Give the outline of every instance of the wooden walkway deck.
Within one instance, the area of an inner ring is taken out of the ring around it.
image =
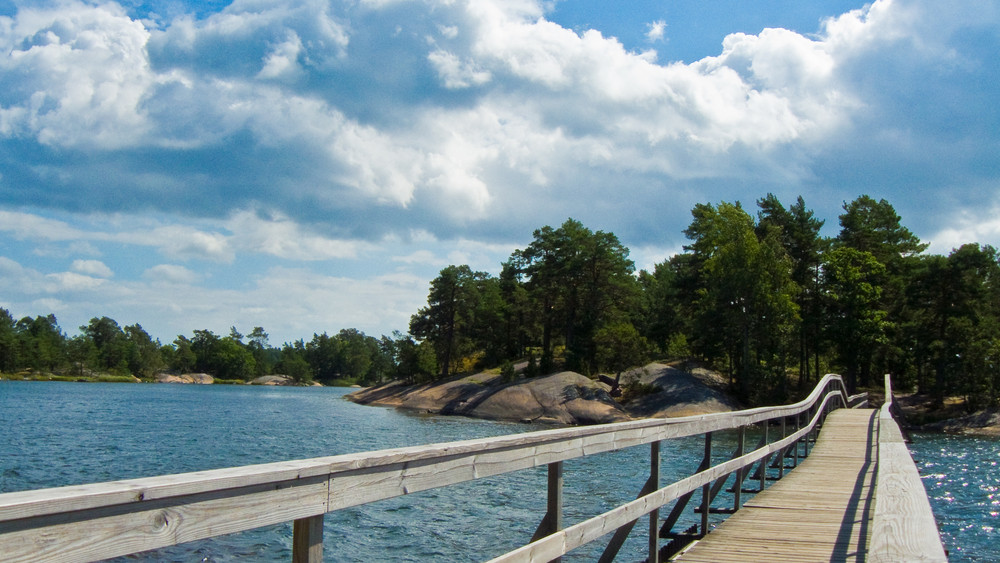
[[[840,409],[830,414],[810,455],[777,483],[757,495],[705,537],[677,556],[674,561],[708,563],[766,561],[787,563],[825,561],[865,561],[874,507],[874,476],[878,419],[877,411],[869,409]]]

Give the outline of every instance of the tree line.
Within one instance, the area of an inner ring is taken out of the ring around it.
[[[267,374],[283,374],[303,383],[318,381],[330,384],[376,384],[392,379],[424,379],[436,369],[430,349],[397,332],[391,337],[374,338],[354,329],[345,329],[334,335],[314,334],[310,341],[300,340],[275,347],[268,344],[268,335],[262,327],[256,327],[244,337],[234,326],[225,337],[208,330],[195,330],[191,336],[179,335],[172,343],[162,344],[153,338],[138,324],[122,327],[113,319],[106,317],[94,318],[73,337],[68,337],[59,326],[54,315],[26,317],[16,321],[6,309],[0,308],[0,373],[29,375],[56,374],[71,378],[106,374],[152,379],[158,372],[185,373],[209,373],[220,381],[243,382]]]
[[[841,372],[852,390],[881,385],[881,373],[892,373],[898,386],[932,394],[939,399],[959,394],[972,409],[996,402],[1000,394],[1000,263],[994,247],[972,243],[961,246],[946,256],[926,254],[927,245],[906,228],[890,203],[864,195],[844,205],[836,237],[822,236],[823,223],[800,197],[788,208],[771,193],[757,202],[755,215],[736,203],[700,204],[694,207],[683,252],[636,274],[629,252],[612,233],[591,230],[571,218],[560,226],[537,229],[529,246],[512,254],[496,277],[463,265],[446,267],[431,283],[427,305],[411,317],[410,332],[419,342],[432,345],[442,378],[477,365],[486,366],[527,359],[529,371],[573,370],[592,375],[602,372],[615,374],[652,358],[697,359],[728,373],[734,391],[751,405],[785,400],[809,387],[825,372]]]
[[[94,318],[71,339],[62,332],[53,315],[14,319],[0,308],[0,372],[31,370],[83,374],[89,370],[149,377],[159,371],[206,372],[225,380],[247,380],[262,374],[283,373],[298,380],[372,384],[394,379],[423,383],[476,369],[501,367],[506,376],[515,377],[514,362],[524,362],[526,376],[568,369],[589,375],[614,374],[654,358],[698,360],[727,373],[734,391],[751,405],[785,400],[807,389],[825,372],[843,373],[851,389],[880,385],[882,373],[892,373],[897,385],[933,394],[937,399],[959,394],[972,409],[997,402],[1000,393],[1000,257],[993,247],[970,242],[944,256],[924,253],[928,246],[904,226],[890,203],[865,196],[844,204],[836,237],[821,235],[825,221],[817,219],[801,197],[788,207],[771,194],[757,201],[755,214],[735,202],[695,205],[683,252],[638,273],[627,249],[612,232],[593,231],[574,219],[533,231],[533,240],[502,263],[497,276],[462,265],[449,265],[430,283],[427,304],[410,318],[409,332],[376,338],[351,328],[273,347],[261,326],[244,336],[233,327],[227,336],[200,329],[164,345],[150,337],[138,324],[121,327],[108,317]]]

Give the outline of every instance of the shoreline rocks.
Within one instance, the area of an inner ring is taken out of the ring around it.
[[[969,413],[962,397],[947,397],[942,403],[929,394],[911,393],[896,393],[895,400],[901,414],[903,426],[908,430],[919,432],[929,432],[986,437],[1000,437],[1000,408],[992,407]]]
[[[267,375],[256,378],[248,382],[248,384],[253,385],[280,386],[322,386],[322,384],[315,382],[308,384],[301,384],[297,382],[290,376],[278,374],[274,374],[272,375]]]
[[[214,379],[211,375],[204,373],[192,373],[176,375],[165,373],[159,373],[154,376],[154,381],[157,383],[195,384],[214,384]]]
[[[187,384],[197,384],[204,385],[217,383],[215,378],[209,374],[203,373],[189,373],[177,375],[166,373],[159,373],[154,376],[154,383]],[[278,374],[261,376],[245,383],[249,385],[280,386],[297,386],[301,385],[289,376]],[[322,386],[320,383],[314,382],[309,386]],[[231,383],[229,380],[225,383]]]
[[[545,422],[559,424],[594,424],[623,421],[630,418],[610,396],[606,386],[573,372],[565,372],[513,383],[502,383],[499,375],[483,373],[442,382],[420,385],[405,385],[397,381],[378,387],[363,389],[349,394],[345,397],[361,405],[388,406],[433,414],[466,416],[474,418],[523,422]]]
[[[635,398],[624,405],[631,416],[638,418],[669,418],[735,411],[744,408],[725,392],[726,382],[719,374],[703,368],[694,368],[689,371],[661,363],[652,363],[644,367],[632,370],[623,374],[622,380],[627,382],[630,378],[634,378],[643,385],[656,391]]]
[[[505,384],[497,374],[483,373],[422,385],[407,385],[397,382],[349,393],[346,398],[362,405],[385,406],[444,415],[459,415],[482,419],[574,425],[600,424],[649,417],[671,417],[734,410],[739,406],[722,392],[705,381],[705,376],[683,371],[664,364],[655,363],[622,375],[622,382],[635,379],[657,391],[621,405],[610,396],[610,386],[574,372],[564,372]]]

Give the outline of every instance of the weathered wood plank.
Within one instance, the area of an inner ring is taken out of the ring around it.
[[[942,562],[947,560],[925,488],[903,438],[901,430],[891,414],[892,400],[891,383],[888,374],[885,379],[886,391],[886,400],[879,412],[879,436],[877,493],[870,556],[871,561],[881,563],[902,561],[927,562]]]
[[[279,485],[257,485],[241,489],[235,494],[212,492],[119,506],[97,508],[14,521],[0,522],[0,543],[4,562],[32,562],[45,561],[60,562],[91,561],[124,555],[201,539],[323,514],[327,511],[328,481],[320,476]]]
[[[867,534],[872,510],[871,500],[874,463],[870,453],[875,431],[874,411],[857,411],[839,410],[830,414],[810,456],[780,481],[745,503],[743,509],[726,520],[707,536],[675,559],[682,562],[773,561],[864,561]],[[870,445],[856,456],[856,444]],[[845,447],[852,452],[844,455]]]

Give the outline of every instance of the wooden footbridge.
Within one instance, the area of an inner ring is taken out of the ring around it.
[[[94,561],[285,522],[294,522],[293,561],[322,562],[324,513],[428,489],[540,466],[548,469],[548,489],[545,513],[531,542],[491,561],[552,561],[589,542],[606,542],[600,561],[612,561],[637,523],[648,520],[648,562],[671,559],[686,562],[763,561],[947,561],[925,491],[893,416],[891,387],[886,376],[886,403],[878,410],[868,409],[866,396],[848,397],[840,376],[826,375],[806,400],[790,405],[675,419],[653,419],[588,427],[559,429],[474,440],[60,488],[0,494],[0,561]],[[634,446],[647,446],[651,452],[649,477],[635,500],[581,522],[565,523],[562,516],[563,464],[580,457]],[[664,486],[660,481],[660,448],[663,440],[704,435],[704,459],[695,474]],[[713,434],[735,430],[738,442],[729,460],[713,464]],[[692,510],[700,514],[700,524],[684,530],[675,530],[683,513]],[[733,514],[710,531],[710,513]],[[758,436],[754,449],[747,448],[747,435]]]

